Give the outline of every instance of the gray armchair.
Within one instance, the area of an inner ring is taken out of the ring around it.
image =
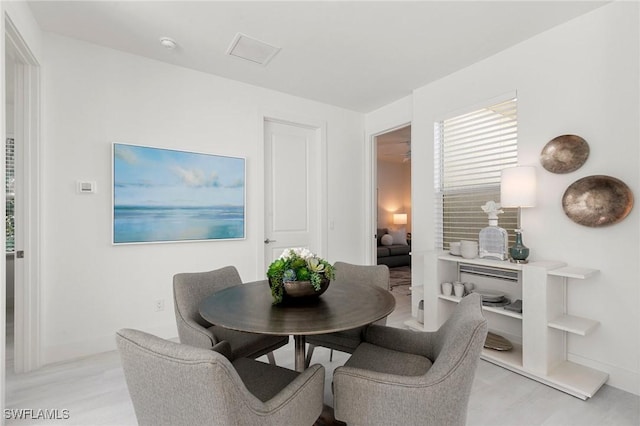
[[[388,291],[390,290],[390,275],[388,266],[384,265],[375,265],[371,266],[363,265],[355,265],[343,262],[337,262],[334,264],[335,270],[335,278],[332,284],[337,286],[344,285],[348,285],[352,282],[359,282],[380,287]],[[306,341],[309,345],[306,360],[306,365],[309,365],[316,345],[331,349],[330,359],[332,361],[333,349],[343,352],[352,353],[362,341],[363,333],[367,326],[363,326],[354,329],[333,333],[307,336]],[[386,317],[373,324],[386,325]]]
[[[315,365],[300,373],[280,367],[245,358],[230,360],[231,352],[229,344],[224,341],[217,344],[211,349],[203,349],[171,342],[143,332],[124,328],[115,335],[121,358],[126,381],[137,419],[140,425],[247,425],[313,424],[322,413],[324,386],[324,367]]]
[[[209,323],[199,315],[199,306],[203,299],[215,292],[234,285],[243,284],[236,267],[228,266],[213,271],[192,273],[178,273],[173,278],[174,306],[179,338],[181,343],[206,349],[210,349],[220,341],[225,340],[230,344],[234,358],[248,357],[254,359],[263,355],[267,355],[270,363],[275,364],[274,357],[272,351],[287,344],[289,336],[274,336],[249,333],[226,329]]]
[[[335,418],[350,425],[380,424],[391,425],[419,424],[424,425],[465,425],[469,397],[475,372],[487,333],[487,322],[482,313],[480,295],[472,294],[463,298],[452,315],[437,332],[420,332],[372,325],[366,330],[364,342],[356,349],[344,366],[335,369],[333,379]]]

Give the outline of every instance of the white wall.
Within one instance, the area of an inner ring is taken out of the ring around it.
[[[13,1],[3,1],[2,4],[3,9],[13,24],[18,30],[24,42],[29,48],[34,57],[38,60],[42,55],[42,33],[25,0],[15,0]],[[4,52],[2,52],[3,56],[4,58]]]
[[[601,325],[588,337],[568,336],[569,359],[610,373],[609,384],[640,394],[640,369],[638,357],[640,350],[640,237],[640,217],[638,204],[622,223],[602,228],[588,228],[572,222],[563,212],[561,201],[565,189],[574,181],[588,175],[605,174],[624,180],[638,198],[640,193],[639,64],[639,15],[637,2],[616,2],[544,33],[503,52],[415,91],[413,98],[412,156],[415,165],[413,176],[413,252],[434,249],[432,188],[433,174],[433,122],[452,112],[482,103],[509,92],[518,91],[519,163],[538,167],[538,207],[522,211],[524,242],[532,251],[531,258],[561,260],[571,265],[597,268],[602,272],[593,279],[569,283],[568,309],[571,314],[600,320]],[[541,167],[539,157],[541,149],[553,137],[568,133],[578,134],[588,141],[592,153],[583,168],[565,175],[552,174]],[[379,110],[377,120],[383,120],[384,114]],[[392,108],[387,116],[394,116],[396,109]]]
[[[172,277],[176,272],[208,270],[230,264],[235,265],[245,281],[262,279],[265,272],[256,266],[262,262],[263,234],[262,189],[262,114],[296,117],[326,124],[328,145],[328,218],[334,226],[328,231],[328,249],[324,254],[331,261],[359,262],[363,251],[363,237],[360,217],[363,210],[363,151],[362,140],[364,119],[362,114],[290,96],[50,34],[45,35],[43,73],[44,219],[42,289],[42,326],[43,362],[47,363],[113,348],[113,333],[122,326],[143,329],[165,337],[176,336],[172,299]],[[242,241],[111,246],[111,144],[115,141],[243,157],[247,158],[247,239]],[[76,180],[95,180],[99,191],[95,195],[76,194]],[[164,312],[154,312],[155,299],[165,299],[166,308]]]

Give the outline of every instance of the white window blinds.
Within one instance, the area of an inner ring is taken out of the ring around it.
[[[6,145],[5,168],[6,207],[5,215],[6,227],[6,252],[13,252],[15,248],[14,216],[15,196],[15,146],[13,138],[6,138]]]
[[[513,99],[440,121],[435,123],[435,156],[436,230],[436,248],[448,249],[451,242],[463,240],[478,240],[479,231],[488,225],[488,218],[481,208],[488,200],[500,202],[500,177],[502,168],[517,166],[517,99]],[[499,225],[509,231],[510,241],[514,238],[514,230],[517,225],[517,209],[503,209],[505,213],[499,216]]]

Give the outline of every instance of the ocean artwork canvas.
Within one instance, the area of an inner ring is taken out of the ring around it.
[[[240,158],[119,143],[113,143],[113,244],[241,239],[245,239],[245,158]]]

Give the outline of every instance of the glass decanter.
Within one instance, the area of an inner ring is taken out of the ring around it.
[[[479,257],[500,260],[507,260],[508,256],[508,234],[506,230],[498,226],[498,214],[503,213],[499,204],[489,200],[482,208],[488,215],[489,222],[489,226],[482,229],[479,234]]]

